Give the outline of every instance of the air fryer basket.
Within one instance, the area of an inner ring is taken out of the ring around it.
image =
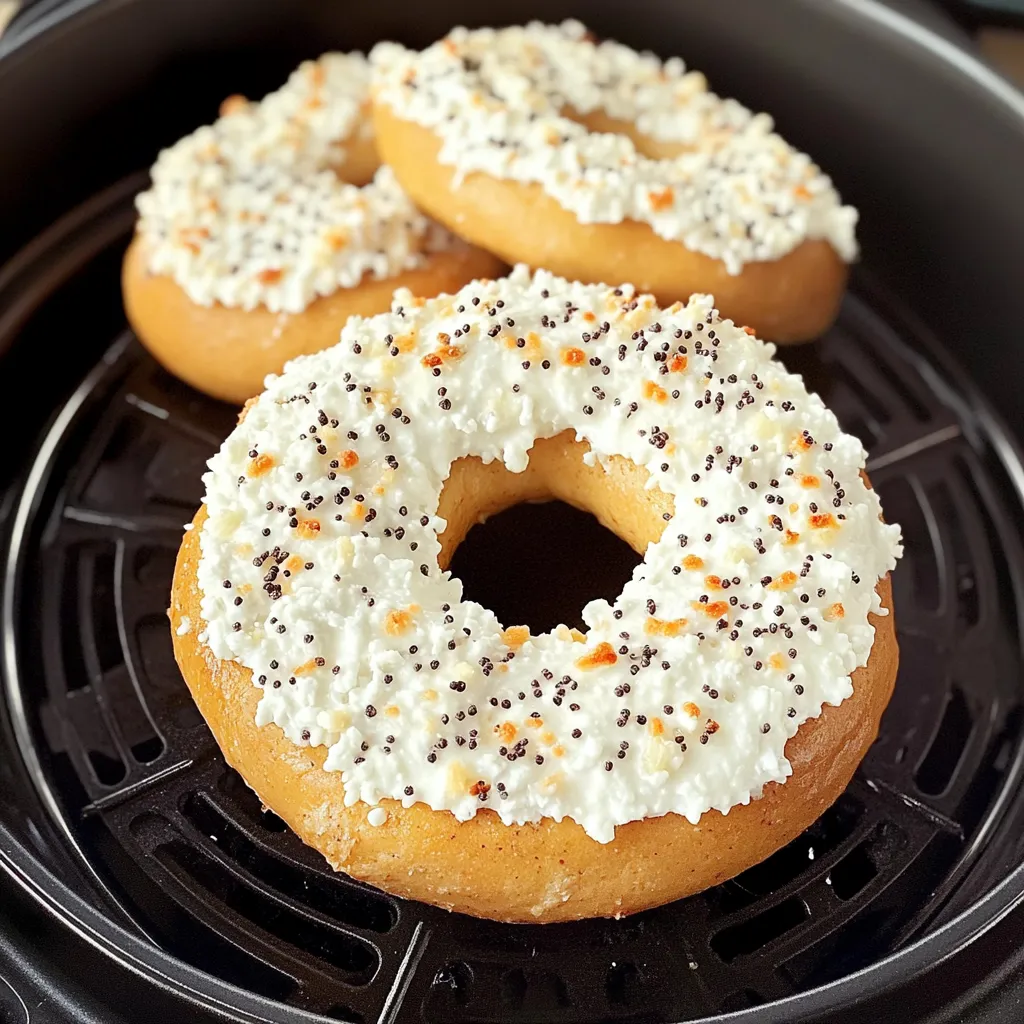
[[[627,919],[548,926],[501,926],[398,900],[331,872],[226,768],[173,663],[166,611],[175,550],[199,499],[204,464],[234,423],[235,410],[199,396],[161,371],[125,329],[118,305],[117,264],[132,227],[131,199],[145,178],[123,176],[51,227],[0,274],[0,349],[12,348],[2,372],[51,416],[0,509],[5,568],[0,595],[1,672],[7,704],[0,749],[13,783],[0,789],[0,862],[73,927],[135,969],[235,1019],[469,1022],[717,1019],[791,1021],[853,1001],[956,949],[1020,898],[1022,842],[1024,747],[1021,623],[1024,612],[1024,470],[1011,437],[890,281],[905,254],[870,244],[836,326],[819,346],[782,353],[870,450],[868,469],[889,518],[903,525],[907,554],[893,578],[902,669],[878,739],[845,795],[798,840],[739,878],[696,897]],[[379,18],[303,29],[306,52],[367,42],[375,32],[408,36],[387,7]],[[727,31],[703,4],[691,14],[697,40]],[[414,34],[419,42],[467,13],[447,11]],[[598,29],[614,32],[615,13],[595,4]],[[944,335],[946,345],[964,352],[961,337]],[[253,4],[257,23],[274,5]],[[99,4],[128,11],[154,4]],[[707,65],[684,41],[676,49]]]

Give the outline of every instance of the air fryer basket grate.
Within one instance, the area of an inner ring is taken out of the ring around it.
[[[286,1004],[340,1019],[462,1021],[688,1020],[779,999],[859,969],[965,907],[982,894],[987,865],[1016,851],[1000,826],[1022,774],[1020,594],[1024,593],[1024,560],[1014,526],[1020,503],[1003,460],[1012,458],[994,427],[955,397],[955,382],[862,275],[835,328],[819,347],[782,353],[871,451],[869,471],[889,517],[903,525],[907,554],[893,580],[901,654],[900,678],[879,738],[845,795],[802,836],[758,867],[707,893],[627,919],[551,926],[501,926],[398,900],[332,872],[227,767],[190,699],[173,659],[165,609],[180,530],[200,502],[203,465],[235,422],[235,410],[201,397],[162,372],[129,334],[116,339],[40,445],[10,541],[13,622],[5,669],[17,729],[69,847],[94,876],[94,898],[161,948],[221,978]],[[123,192],[112,191],[112,216],[125,217]]]

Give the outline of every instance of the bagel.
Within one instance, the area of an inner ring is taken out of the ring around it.
[[[805,341],[821,334],[834,320],[857,249],[854,234],[856,211],[842,204],[828,177],[772,131],[771,119],[709,92],[704,77],[675,59],[664,62],[611,42],[595,44],[577,21],[561,25],[469,30],[460,28],[419,54],[385,42],[374,49],[374,121],[379,151],[418,206],[458,235],[513,262],[544,268],[568,278],[591,282],[628,280],[666,305],[700,291],[713,294],[723,314],[779,343]]]
[[[368,106],[368,65],[364,56],[329,53],[299,66],[284,87],[257,104],[235,95],[222,104],[220,118],[162,152],[152,171],[152,186],[136,199],[140,221],[123,263],[122,286],[127,316],[140,340],[170,372],[211,396],[238,404],[262,390],[264,378],[295,356],[334,344],[347,317],[387,311],[395,288],[409,288],[424,296],[455,290],[473,278],[500,273],[504,265],[488,254],[462,243],[418,213],[388,168],[378,167]]]
[[[584,286],[518,266],[506,280],[473,282],[456,294],[425,301],[400,292],[390,313],[348,323],[334,348],[293,361],[247,409],[204,476],[206,497],[178,551],[169,615],[177,664],[227,760],[270,807],[337,869],[394,893],[476,916],[514,922],[546,922],[633,913],[702,890],[759,862],[801,832],[839,796],[872,741],[893,687],[898,657],[887,576],[900,553],[899,528],[882,522],[878,498],[862,476],[864,449],[751,332],[720,318],[707,295],[664,309],[629,287]],[[472,524],[512,504],[556,498],[588,510],[645,556],[615,602],[593,601],[583,609],[586,634],[562,627],[537,637],[467,600],[445,567]]]

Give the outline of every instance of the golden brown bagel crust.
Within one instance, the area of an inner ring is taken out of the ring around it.
[[[401,185],[418,206],[457,235],[512,262],[522,262],[583,283],[632,283],[639,291],[652,292],[663,307],[697,292],[713,294],[722,316],[755,328],[759,336],[781,344],[805,341],[819,336],[834,320],[849,276],[846,265],[827,241],[809,240],[776,261],[747,263],[739,275],[730,275],[722,262],[658,236],[649,225],[628,219],[616,224],[584,224],[536,185],[495,178],[482,173],[469,173],[456,189],[452,184],[454,169],[439,163],[440,140],[430,129],[397,117],[387,105],[374,104],[374,124],[378,150],[383,161],[391,165]],[[595,115],[580,121],[606,131],[621,124]],[[666,147],[640,146],[654,156],[662,156]],[[627,132],[636,142],[639,133]]]
[[[838,706],[825,706],[819,718],[807,721],[785,747],[794,772],[784,785],[768,784],[762,798],[723,814],[709,810],[695,826],[674,813],[618,826],[613,842],[598,844],[575,821],[545,819],[537,825],[507,826],[489,809],[462,823],[446,812],[384,799],[388,820],[377,828],[368,823],[365,803],[345,808],[341,774],[322,770],[327,748],[296,746],[274,725],[256,727],[255,714],[260,695],[247,668],[217,658],[198,638],[204,628],[197,574],[205,506],[182,542],[175,569],[170,615],[175,655],[185,680],[225,756],[267,805],[336,869],[392,893],[476,916],[511,922],[546,922],[630,914],[686,896],[728,879],[758,863],[802,832],[842,793],[873,740],[894,685],[898,660],[888,576],[876,588],[890,615],[869,617],[877,633],[868,663],[852,675],[854,694]],[[619,459],[609,473],[582,465],[582,448],[566,434],[535,444],[527,472],[513,475],[497,462],[485,466],[474,458],[455,463],[437,512],[449,520],[448,537],[442,537],[443,563],[475,521],[521,499],[557,496],[589,509],[641,551],[658,529],[665,495],[658,490],[642,491],[636,465]],[[190,628],[177,634],[184,617]]]
[[[333,168],[338,177],[343,181],[359,187],[366,185],[371,181],[380,164],[375,142],[372,135],[366,136],[355,131],[344,143],[344,160]],[[369,104],[365,105],[364,116],[369,116]]]
[[[317,352],[338,342],[343,324],[352,315],[372,316],[390,309],[393,291],[406,286],[417,296],[432,297],[443,292],[454,292],[475,278],[494,278],[505,272],[504,264],[488,253],[472,247],[426,254],[424,266],[386,279],[365,278],[357,287],[340,289],[313,302],[299,314],[273,313],[262,306],[248,311],[216,304],[206,307],[194,303],[172,277],[148,272],[144,241],[136,235],[125,255],[121,285],[128,319],[140,340],[167,370],[194,387],[218,399],[238,404],[263,391],[265,376],[280,371],[286,362],[298,355]]]

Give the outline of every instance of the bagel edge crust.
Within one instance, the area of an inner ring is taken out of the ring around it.
[[[184,382],[217,399],[239,405],[263,391],[266,375],[280,372],[286,363],[297,356],[322,350],[338,342],[343,325],[351,316],[370,316],[390,310],[394,291],[402,287],[424,297],[456,292],[473,279],[499,277],[507,268],[498,258],[471,245],[424,254],[423,265],[380,280],[367,275],[355,288],[342,288],[316,299],[300,313],[275,313],[262,306],[249,310],[225,307],[218,302],[206,307],[195,303],[172,277],[148,271],[145,239],[136,235],[125,254],[122,269],[122,291],[126,313],[136,335],[164,368]]]
[[[698,293],[713,294],[723,317],[754,328],[759,337],[781,344],[801,343],[816,338],[834,322],[848,281],[848,267],[827,240],[806,240],[778,260],[747,263],[739,274],[729,274],[723,262],[658,236],[650,226],[631,219],[613,223],[582,223],[538,185],[500,179],[478,172],[468,174],[456,185],[456,169],[438,162],[442,141],[429,129],[398,116],[385,102],[373,101],[374,129],[382,162],[390,165],[403,189],[424,212],[462,238],[513,263],[521,262],[585,284],[630,280],[639,292],[651,292],[664,307]]]
[[[326,748],[294,745],[274,723],[260,728],[254,720],[260,695],[249,670],[234,662],[217,659],[199,637],[204,630],[197,573],[206,507],[201,505],[178,550],[169,613],[175,658],[193,697],[230,766],[238,771],[264,804],[339,871],[393,894],[477,917],[512,923],[548,923],[596,917],[621,917],[686,897],[722,882],[759,863],[800,834],[840,797],[877,734],[881,717],[893,691],[898,661],[889,576],[878,581],[877,591],[888,616],[868,616],[876,634],[867,665],[852,673],[853,695],[804,723],[785,746],[793,771],[786,784],[768,783],[761,798],[732,808],[728,814],[708,810],[695,825],[675,813],[618,826],[612,842],[600,844],[570,819],[506,827],[492,810],[483,810],[461,823],[448,811],[435,811],[420,803],[406,808],[398,801],[382,799],[388,820],[376,827],[367,822],[368,804],[345,805],[341,773],[323,771]]]

